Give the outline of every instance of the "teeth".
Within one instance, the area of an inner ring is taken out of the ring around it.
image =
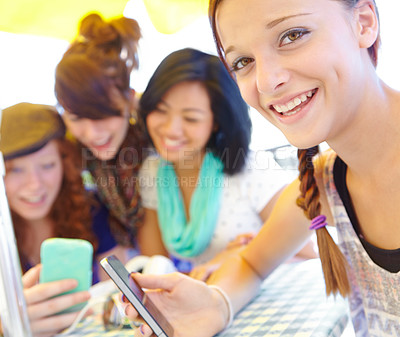
[[[300,108],[295,109],[297,110],[292,111],[289,113],[285,114],[285,116],[289,116],[293,115],[299,111],[300,111]]]
[[[37,203],[41,201],[42,199],[42,197],[40,196],[36,197],[25,197],[24,199],[29,202],[32,203]]]
[[[108,139],[98,142],[93,143],[94,146],[101,146],[105,145],[108,141]]]
[[[287,104],[288,110],[292,110],[295,106],[297,106],[295,102],[293,101],[292,101]]]
[[[300,110],[301,109],[297,109],[293,111],[290,110],[292,110],[298,106],[312,96],[314,92],[311,89],[310,91],[298,97],[297,97],[285,104],[279,104],[273,105],[273,108],[279,113],[283,113],[287,116],[288,116],[292,115]],[[286,112],[290,111],[290,113]]]
[[[166,138],[164,141],[167,146],[176,146],[180,145],[181,142],[179,141],[173,140]]]

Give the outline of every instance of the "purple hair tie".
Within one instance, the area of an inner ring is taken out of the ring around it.
[[[327,225],[326,220],[326,216],[322,215],[320,215],[311,220],[311,226],[308,228],[311,230],[318,229],[326,226]]]

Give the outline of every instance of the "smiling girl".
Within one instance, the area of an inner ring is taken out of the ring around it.
[[[140,248],[141,253],[146,255],[165,254],[158,229],[143,225],[144,214],[138,189],[138,173],[142,162],[146,156],[147,141],[140,126],[135,119],[137,102],[134,91],[130,87],[130,73],[138,66],[137,53],[138,42],[141,36],[140,29],[135,20],[121,17],[105,21],[97,14],[89,14],[81,20],[78,37],[73,41],[56,68],[55,91],[59,103],[62,109],[62,116],[69,132],[78,143],[81,151],[82,168],[90,172],[99,197],[109,210],[110,214],[109,219],[112,233],[120,244],[129,248]],[[153,243],[160,248],[155,250]]]
[[[134,276],[145,288],[162,288],[154,294],[149,294],[174,327],[177,336],[211,336],[225,327],[230,318],[255,295],[261,282],[316,229],[320,254],[328,294],[338,292],[348,297],[353,324],[357,336],[394,336],[400,331],[400,300],[398,292],[400,285],[400,228],[398,224],[400,195],[398,154],[400,114],[400,94],[386,85],[377,75],[376,69],[379,40],[379,24],[377,11],[374,0],[211,0],[209,10],[211,23],[220,56],[236,80],[245,101],[281,130],[292,144],[299,147],[300,171],[299,180],[292,183],[283,192],[265,226],[247,247],[220,268],[209,282],[220,286],[226,293],[205,287],[179,274],[164,277]],[[336,227],[338,235],[337,246],[325,228],[328,224]],[[326,141],[332,149],[315,158],[319,144]],[[148,327],[144,325],[137,335],[151,335]],[[212,323],[205,328],[199,323],[205,320]],[[135,316],[134,310],[130,307],[129,315]]]
[[[262,153],[255,153],[249,150],[251,123],[247,106],[241,97],[238,88],[218,58],[194,49],[187,48],[170,53],[157,68],[141,98],[139,106],[139,115],[146,125],[146,129],[160,157],[150,157],[143,164],[140,175],[143,203],[147,214],[146,219],[151,220],[160,228],[165,245],[181,271],[191,272],[191,276],[204,280],[230,254],[244,247],[259,230],[268,217],[280,191],[287,181],[284,171],[272,160],[261,165]],[[317,256],[310,248],[308,256],[304,248],[304,258]]]
[[[117,244],[111,234],[107,220],[107,211],[84,187],[75,145],[65,139],[65,127],[56,109],[52,106],[26,103],[20,103],[2,110],[0,150],[4,154],[6,173],[4,180],[7,197],[9,203],[22,271],[24,272],[23,281],[31,328],[35,335],[52,336],[72,323],[78,313],[54,315],[58,312],[74,304],[87,301],[90,293],[84,292],[52,298],[78,286],[74,280],[63,280],[55,282],[38,284],[40,271],[40,248],[43,241],[54,237],[86,239],[94,245],[93,278],[94,283],[108,278],[97,263],[105,256],[113,254],[123,259],[126,251]]]

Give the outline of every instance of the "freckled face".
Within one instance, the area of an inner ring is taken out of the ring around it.
[[[345,128],[349,127],[355,116],[354,112],[362,100],[363,73],[361,65],[360,48],[355,33],[357,26],[351,16],[352,11],[344,7],[340,1],[322,0],[254,0],[247,2],[240,0],[224,0],[217,9],[217,28],[226,56],[226,61],[234,72],[242,95],[246,102],[281,130],[292,144],[301,148],[306,148],[334,138]]]
[[[156,149],[163,158],[174,163],[184,160],[186,165],[190,163],[196,165],[201,162],[206,150],[206,145],[213,131],[213,113],[211,109],[209,96],[206,90],[200,82],[182,82],[169,89],[158,104],[156,109],[149,114],[146,121],[148,130]]]
[[[40,220],[47,217],[60,191],[63,177],[63,170],[61,157],[57,145],[55,141],[51,141],[40,150],[31,154],[13,159],[7,160],[5,164],[6,166],[5,185],[8,201],[11,209],[26,220]]]

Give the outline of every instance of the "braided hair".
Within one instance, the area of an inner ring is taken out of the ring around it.
[[[350,292],[350,288],[346,270],[347,266],[347,261],[330,235],[325,226],[316,230],[319,253],[326,284],[326,293],[328,294],[339,292],[344,296]],[[310,149],[298,149],[300,190],[300,195],[296,201],[297,205],[303,210],[306,217],[311,220],[321,214],[321,205],[319,199],[320,194],[318,188],[314,174],[314,168],[313,159],[319,152],[319,146],[311,147]]]

